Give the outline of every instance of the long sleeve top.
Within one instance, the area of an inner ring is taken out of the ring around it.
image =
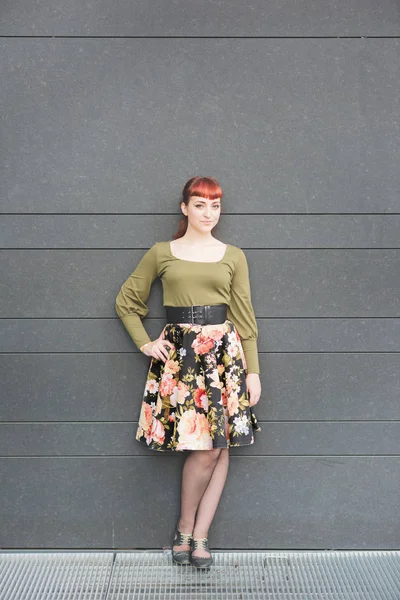
[[[142,323],[142,319],[148,314],[147,302],[153,282],[158,276],[161,280],[163,289],[163,306],[183,306],[224,303],[228,305],[227,318],[233,322],[240,336],[247,365],[246,373],[260,373],[257,347],[258,329],[251,299],[248,264],[244,251],[239,247],[227,244],[225,253],[222,259],[216,262],[200,262],[181,259],[173,255],[169,241],[162,241],[154,244],[144,255],[131,274],[121,287],[115,301],[115,310],[129,334],[138,348],[151,341]]]

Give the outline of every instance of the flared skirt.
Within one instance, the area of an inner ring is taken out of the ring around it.
[[[246,362],[240,336],[233,322],[226,319],[222,324],[201,325],[189,323],[167,323],[162,330],[161,337],[171,342],[174,347],[168,350],[168,360],[151,358],[145,385],[136,434],[136,440],[144,444],[150,449],[161,451],[209,450],[215,448],[227,448],[254,444],[254,431],[261,431],[246,385]]]

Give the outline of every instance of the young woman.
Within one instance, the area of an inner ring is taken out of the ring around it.
[[[208,544],[208,532],[226,481],[229,461],[229,447],[254,444],[254,431],[261,431],[253,407],[259,400],[261,392],[257,346],[258,329],[252,305],[247,260],[242,248],[218,240],[210,233],[220,219],[222,191],[217,181],[210,177],[193,177],[184,185],[181,206],[183,215],[180,227],[173,240],[155,243],[146,253],[121,288],[116,299],[116,311],[137,347],[151,359],[135,439],[155,451],[190,451],[183,465],[180,516],[175,528],[172,550],[173,561],[180,564],[190,564],[202,568],[210,566],[213,560]],[[148,312],[147,302],[152,283],[159,276],[163,287],[163,300],[167,322],[157,339],[151,340],[143,326],[142,319]]]

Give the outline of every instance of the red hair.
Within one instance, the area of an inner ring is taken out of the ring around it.
[[[208,199],[213,200],[218,198],[222,198],[224,194],[217,180],[212,177],[205,177],[197,176],[188,180],[184,186],[182,193],[182,200],[187,206],[192,196],[197,196]],[[188,218],[184,215],[182,215],[177,233],[173,237],[173,239],[177,239],[185,234],[188,224]]]

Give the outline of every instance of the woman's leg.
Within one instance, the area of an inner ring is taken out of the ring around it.
[[[209,483],[201,499],[197,512],[195,526],[193,532],[194,538],[208,537],[208,532],[218,506],[224,487],[227,478],[229,463],[229,452],[228,448],[224,448],[221,452],[216,466],[213,472]],[[200,546],[191,555],[198,557],[207,557],[211,554]]]
[[[178,528],[183,533],[194,533],[198,537],[205,537],[204,532],[208,530],[217,507],[226,479],[229,461],[228,449],[216,449],[205,451],[192,451],[185,461],[182,476],[181,509],[180,518],[178,522]],[[174,550],[189,550],[187,543],[179,546],[173,546]],[[197,549],[195,556],[209,556],[203,549]],[[196,511],[198,511],[198,519],[194,530]]]
[[[185,461],[182,472],[181,497],[181,503],[180,518],[178,522],[178,529],[183,533],[192,533],[194,527],[196,512],[202,496],[210,480],[219,458],[220,453],[220,449],[214,449],[212,450],[194,450],[190,452]],[[173,550],[190,550],[189,544],[182,544],[180,545],[173,545]]]

